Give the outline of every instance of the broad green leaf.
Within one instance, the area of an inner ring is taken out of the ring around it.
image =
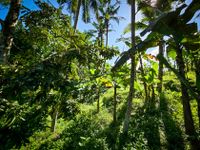
[[[168,26],[172,21],[173,23],[175,19],[176,20],[180,13],[182,9],[186,7],[185,3],[184,5],[181,6],[174,11],[168,12],[169,13],[164,13],[149,25],[145,30],[140,33],[141,36],[144,36],[147,32],[154,31],[160,33],[164,35],[168,35],[173,34],[170,32],[174,31]]]
[[[151,37],[149,38],[148,38],[138,44],[133,48],[135,49],[130,49],[127,51],[123,52],[121,57],[117,61],[114,66],[111,70],[111,71],[115,71],[117,69],[121,66],[123,65],[129,60],[130,56],[131,53],[136,54],[138,52],[142,52],[146,50],[148,48],[152,47],[157,46],[157,41],[156,37],[149,36]]]
[[[159,66],[157,62],[152,62],[152,67],[156,74],[158,74],[158,68]]]
[[[142,91],[141,87],[142,85],[137,81],[135,81],[134,84],[134,89],[139,90],[137,91]]]
[[[90,69],[90,72],[93,76],[95,73],[95,69]]]
[[[167,55],[168,55],[168,57],[172,58],[174,61],[176,58],[176,52],[172,50],[170,51],[169,51]]]

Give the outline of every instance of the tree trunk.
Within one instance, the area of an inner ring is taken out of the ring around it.
[[[82,0],[78,0],[77,10],[75,15],[74,26],[74,30],[76,31],[79,17],[80,10],[81,6]]]
[[[198,91],[199,95],[198,93],[197,105],[198,109],[197,107],[198,111],[198,115],[199,127],[200,130],[200,91]]]
[[[158,78],[160,82],[158,83],[157,88],[159,94],[163,93],[162,92],[162,88],[163,76],[163,62],[161,61],[159,61],[159,65]],[[161,39],[161,41],[159,43],[159,55],[163,56],[164,58],[164,48],[163,39]]]
[[[130,83],[130,87],[128,99],[127,103],[127,107],[125,117],[123,128],[123,134],[126,136],[128,134],[128,130],[131,113],[132,107],[132,100],[134,96],[134,82],[136,73],[135,72],[135,55],[133,53],[133,49],[134,51],[133,47],[135,46],[135,0],[132,0],[131,3],[131,36],[132,48],[130,56],[131,58],[131,68]]]
[[[13,41],[13,33],[16,25],[17,25],[19,13],[20,13],[21,1],[22,0],[11,0],[10,5],[9,11],[4,22],[3,29],[2,28],[3,36],[3,49],[2,47],[3,55],[3,63],[6,64],[8,63],[8,59],[10,54],[10,51],[12,47]]]
[[[143,81],[143,82],[145,93],[145,101],[148,101],[149,98],[148,93],[147,85],[144,79]],[[141,69],[141,74],[143,78],[144,78],[145,75],[143,65],[141,54],[139,54],[140,65]]]
[[[51,119],[52,117],[51,126],[51,131],[54,132],[56,131],[56,125],[58,116],[58,112],[56,108],[55,110],[54,108],[52,116]]]
[[[198,93],[197,104],[198,108],[198,112],[199,124],[199,129],[200,127],[200,72],[199,68],[200,64],[200,59],[199,59],[195,60],[194,64],[195,62],[195,66],[196,80],[196,85]]]
[[[155,96],[154,85],[152,83],[151,87],[152,91],[151,102],[153,105],[155,102]]]
[[[185,126],[186,134],[189,135],[189,139],[188,140],[190,141],[192,149],[195,150],[196,150],[200,149],[199,144],[199,142],[196,136],[196,133],[194,125],[194,121],[193,121],[191,109],[189,101],[189,96],[188,91],[186,85],[181,82],[182,104],[183,104],[184,122]],[[176,50],[177,55],[176,60],[178,68],[178,71],[181,76],[185,79],[186,79],[185,74],[185,69],[184,71],[185,66],[182,55],[182,50],[178,45],[178,48]]]
[[[100,40],[101,38],[100,46],[103,47],[104,47],[104,37],[103,39],[104,34],[103,29],[100,29]]]
[[[114,83],[114,93],[113,106],[113,122],[115,125],[116,121],[116,112],[117,98],[117,86],[115,81]]]
[[[109,22],[110,21],[106,20],[106,47],[108,47],[108,38],[109,26]]]
[[[97,113],[99,113],[100,109],[100,89],[98,87],[97,92]]]

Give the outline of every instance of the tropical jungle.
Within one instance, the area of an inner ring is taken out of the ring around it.
[[[200,0],[195,0],[0,0],[0,150],[200,150]]]

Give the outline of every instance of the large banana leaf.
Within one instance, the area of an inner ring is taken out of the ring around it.
[[[198,0],[193,0],[192,2],[187,8],[184,13],[180,16],[179,15],[180,20],[182,20],[185,24],[189,22],[192,18],[196,12],[200,10],[200,1]]]
[[[180,43],[184,37],[186,35],[191,34],[197,31],[197,24],[195,23],[187,24],[192,18],[196,12],[200,9],[200,3],[196,1],[199,1],[197,0],[193,0],[191,4],[184,10],[183,10],[187,5],[184,4],[178,8],[174,11],[168,12],[169,13],[164,13],[149,25],[145,30],[140,33],[141,36],[143,36],[148,32],[153,31],[159,33],[163,35],[173,35],[174,39],[177,43]],[[180,14],[182,10],[183,14],[180,15]]]
[[[141,52],[146,50],[147,48],[157,46],[157,39],[155,38],[156,36],[154,37],[154,39],[152,35],[148,36],[151,38],[148,38],[138,44],[134,47],[133,52],[131,48],[127,51],[123,52],[121,56],[117,61],[111,71],[115,71],[117,69],[121,66],[125,64],[129,59],[130,58],[130,54],[135,54],[137,52]],[[152,34],[154,34],[153,32]]]
[[[170,25],[172,25],[172,24],[177,22],[177,18],[179,15],[182,9],[186,7],[186,5],[184,4],[178,8],[174,11],[168,12],[169,13],[164,13],[160,16],[154,21],[150,23],[148,27],[143,31],[139,34],[142,36],[144,36],[147,32],[154,31],[164,35],[171,35],[172,33],[172,31]]]

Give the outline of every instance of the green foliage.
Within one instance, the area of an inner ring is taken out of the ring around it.
[[[52,133],[48,130],[42,130],[44,131],[35,132],[29,139],[29,143],[25,143],[20,149],[22,150],[27,149],[37,150],[35,149],[62,149],[63,144],[64,144],[62,140],[56,142],[54,142],[60,138],[60,132],[54,133]],[[59,125],[61,125],[60,122]],[[62,122],[65,123],[67,122]]]
[[[63,132],[62,136],[66,137],[66,143],[65,141],[64,149],[106,149],[105,137],[104,139],[103,136],[101,132],[102,130],[102,124],[99,122],[95,122],[98,120],[96,119],[93,121],[94,118],[89,118],[84,115],[84,117],[81,117],[77,119],[65,130]]]
[[[130,57],[130,53],[137,54],[135,53],[142,52],[143,52],[147,50],[147,48],[148,48],[152,47],[157,46],[157,37],[158,37],[156,33],[152,32],[152,33],[148,35],[148,36],[145,40],[141,41],[139,37],[139,40],[137,41],[139,41],[135,47],[134,47],[132,52],[131,52],[132,48],[129,49],[129,50],[122,53],[120,58],[119,59],[115,64],[112,69],[113,73],[115,71],[123,65],[128,61]],[[129,43],[128,46],[130,45]]]
[[[9,108],[7,105],[7,110],[2,113],[4,114],[0,116],[1,118],[1,124],[0,128],[1,132],[0,134],[1,144],[3,149],[9,149],[13,147],[19,148],[21,144],[28,142],[28,137],[30,137],[35,131],[44,129],[45,125],[46,127],[45,121],[47,116],[45,107],[40,106],[36,105],[30,106],[27,104],[20,105],[15,102],[13,102],[9,104]],[[2,103],[1,106],[2,108]]]
[[[103,149],[108,149],[107,147],[105,133],[104,135],[103,131],[108,125],[110,121],[110,117],[105,111],[102,113],[97,115],[93,115],[89,112],[83,112],[77,116],[74,120],[69,121],[66,125],[64,130],[59,134],[55,134],[51,136],[47,135],[51,133],[48,133],[48,132],[43,135],[34,135],[40,138],[44,138],[40,140],[43,141],[37,144],[34,140],[32,144],[33,150],[34,149],[38,147],[40,147],[37,149],[100,149],[105,150]],[[45,137],[45,136],[49,137],[46,140]],[[28,146],[28,144],[26,148],[31,148]]]
[[[136,43],[135,47],[131,48],[130,38],[120,38],[119,41],[123,41],[130,49],[127,51],[123,52],[111,72],[111,66],[105,62],[111,59],[119,53],[118,48],[114,47],[104,46],[104,34],[109,32],[110,20],[113,19],[119,21],[115,14],[119,9],[120,3],[113,4],[111,1],[93,1],[83,0],[81,6],[84,10],[84,21],[89,22],[89,14],[86,10],[90,6],[96,9],[99,3],[103,5],[98,9],[102,16],[100,18],[97,10],[95,14],[98,18],[96,23],[92,23],[95,29],[89,33],[74,32],[71,22],[71,18],[67,15],[63,14],[61,7],[57,9],[47,3],[40,1],[36,1],[36,5],[40,8],[37,10],[28,10],[23,7],[21,15],[14,34],[14,43],[12,47],[8,65],[0,65],[0,141],[1,149],[70,149],[85,150],[128,149],[185,149],[189,148],[187,136],[184,132],[184,126],[183,111],[181,99],[181,81],[186,87],[189,92],[191,108],[196,129],[199,129],[198,106],[194,98],[198,99],[199,93],[200,80],[198,75],[199,51],[199,34],[194,23],[189,24],[188,22],[197,10],[199,3],[195,0],[185,9],[185,5],[183,5],[173,11],[168,12],[170,5],[169,1],[157,1],[154,9],[148,2],[138,2],[138,9],[142,11],[149,18],[143,18],[141,22],[136,22],[136,28],[140,29],[146,28],[141,34],[151,32],[143,41],[140,36],[135,37]],[[171,36],[168,38],[163,38],[166,44],[168,60],[158,55],[159,63],[151,60],[146,57],[142,57],[148,62],[143,64],[143,74],[141,67],[137,70],[137,77],[134,86],[135,90],[129,130],[127,136],[121,135],[123,122],[126,109],[126,101],[128,94],[128,87],[130,80],[130,66],[127,62],[130,57],[132,50],[134,54],[139,53],[143,55],[148,48],[157,46],[161,38],[166,35]],[[172,68],[170,63],[177,59],[177,47],[181,48],[184,62],[188,68],[185,69],[186,75],[185,79],[177,70],[176,64]],[[172,71],[164,69],[163,86],[163,93],[157,93],[156,85],[161,82],[157,79],[160,62]],[[78,1],[59,0],[60,5],[65,4],[70,8],[72,13],[77,14],[77,9]],[[116,122],[112,120],[113,111],[114,85],[117,84]],[[144,84],[146,84],[149,96],[149,99],[144,99]],[[57,120],[56,131],[52,134],[52,122]],[[95,111],[98,99],[101,107],[100,112]],[[129,31],[130,25],[125,29],[125,33]],[[150,19],[151,21],[150,26],[146,26]],[[55,117],[54,113],[58,111],[58,115]],[[3,0],[0,4],[7,4]],[[162,13],[158,8],[166,11]],[[96,38],[94,33],[97,33]]]

